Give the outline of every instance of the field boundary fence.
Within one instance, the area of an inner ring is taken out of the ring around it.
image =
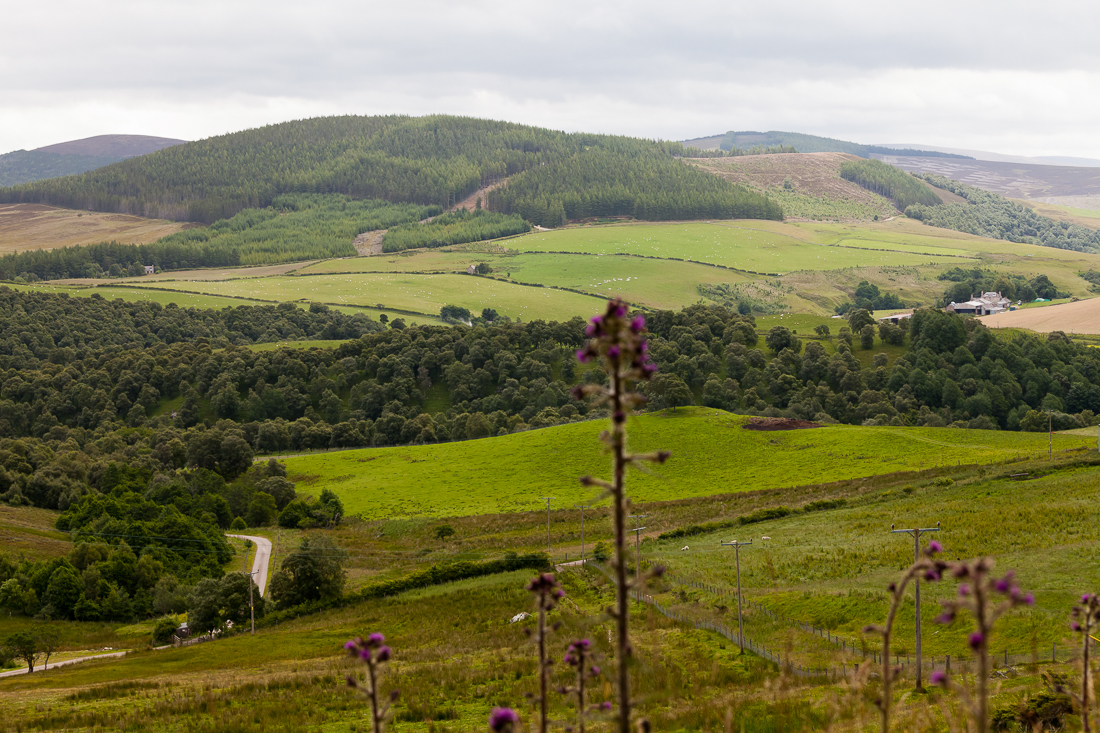
[[[881,651],[832,633],[827,629],[778,614],[765,606],[742,595],[742,603],[744,607],[766,615],[774,621],[815,636],[832,644],[842,651],[860,656],[879,665],[882,661]],[[1040,663],[1052,663],[1075,661],[1081,652],[1077,647],[1059,646],[1054,642],[1048,652],[1036,648],[1025,652],[1013,653],[1006,650],[990,650],[990,663],[993,670]],[[922,669],[961,673],[971,673],[977,669],[977,658],[952,655],[925,655],[921,665]],[[675,584],[714,594],[723,597],[736,599],[736,592],[732,589],[697,581],[672,578],[666,574],[666,579]],[[913,654],[894,654],[894,666],[905,672],[915,672],[916,660]],[[749,641],[746,635],[745,647],[749,648]],[[732,640],[736,641],[736,632],[733,632]]]

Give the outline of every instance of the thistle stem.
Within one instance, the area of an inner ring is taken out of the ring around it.
[[[548,729],[548,667],[546,659],[545,633],[546,625],[545,621],[546,615],[544,599],[540,599],[539,607],[538,634],[538,644],[540,691],[540,733],[546,733]]]
[[[380,714],[378,701],[376,671],[373,659],[368,662],[368,674],[370,682],[370,688],[369,692],[371,701],[373,729],[375,733],[382,733],[382,722]]]
[[[630,657],[631,653],[629,638],[629,583],[627,572],[625,530],[627,509],[625,505],[624,480],[626,460],[625,453],[625,434],[624,423],[613,420],[611,438],[614,459],[612,489],[615,530],[615,569],[617,600],[616,610],[618,671],[618,730],[622,733],[630,733],[630,710],[631,706],[629,678]],[[624,381],[617,363],[612,371],[609,397],[612,416],[622,414],[624,410],[622,400]]]

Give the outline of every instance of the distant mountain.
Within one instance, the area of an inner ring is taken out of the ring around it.
[[[122,159],[143,155],[187,142],[183,140],[143,135],[100,135],[87,138],[41,147],[31,152],[41,152],[65,155],[74,155],[96,157],[110,157]]]
[[[903,153],[899,150],[880,146],[862,144],[830,138],[792,132],[772,131],[765,132],[747,131],[730,131],[724,135],[707,137],[683,141],[685,146],[707,149],[718,149],[727,150],[786,145],[792,146],[801,153],[834,152],[853,154],[866,159],[877,153],[900,155],[959,158],[968,158],[968,155],[919,148],[909,149]]]
[[[888,154],[903,156],[912,156],[913,149],[929,152],[954,153],[974,160],[1003,163],[1016,163],[1030,165],[1049,165],[1083,167],[1100,167],[1100,160],[1087,158],[1068,156],[1039,156],[1033,157],[1004,154],[981,150],[965,149],[919,144],[883,144],[875,147],[889,149]]]
[[[133,135],[102,135],[89,138],[50,145],[33,150],[17,150],[0,156],[0,187],[16,185],[51,178],[87,172],[122,160],[143,155],[186,142],[181,140],[151,136]]]

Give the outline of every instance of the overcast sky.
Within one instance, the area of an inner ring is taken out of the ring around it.
[[[586,0],[465,2],[285,0],[54,1],[0,5],[0,153],[113,132],[196,139],[287,120],[333,114],[450,113],[514,121],[563,129],[681,139],[739,130],[789,130],[870,143],[912,143],[989,150],[1018,155],[1074,155],[1100,158],[1100,45],[1095,38],[1100,4],[1081,2],[864,2],[670,2]]]

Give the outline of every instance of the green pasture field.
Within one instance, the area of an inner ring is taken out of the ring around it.
[[[985,463],[1045,452],[1047,436],[1036,434],[932,428],[833,426],[808,430],[761,432],[741,429],[747,418],[708,408],[682,408],[635,416],[630,425],[632,450],[670,450],[673,457],[666,465],[631,477],[632,495],[639,501],[649,502],[826,482],[962,463]],[[545,505],[539,496],[555,495],[560,506],[592,500],[597,494],[578,483],[578,476],[607,474],[608,459],[600,456],[598,435],[607,425],[602,419],[486,439],[433,445],[353,450],[286,459],[288,473],[305,490],[331,489],[341,498],[348,514],[358,514],[367,519],[420,516],[448,516],[531,511]],[[1093,442],[1080,436],[1054,436],[1057,450],[1087,447]]]
[[[509,255],[488,253],[471,256],[467,253],[429,251],[417,256],[394,261],[382,256],[340,261],[341,265],[354,265],[366,270],[380,270],[401,266],[403,272],[430,272],[434,270],[464,271],[468,265],[484,262],[494,268],[491,277],[572,289],[607,297],[619,296],[630,302],[639,303],[654,308],[676,310],[699,301],[698,283],[733,283],[746,281],[748,277],[742,273],[695,263],[622,256],[530,253]],[[301,273],[302,277],[328,269],[316,266]]]
[[[381,306],[378,310],[397,309],[427,314],[438,313],[444,304],[458,305],[479,313],[483,308],[495,308],[500,314],[526,321],[535,319],[564,320],[574,316],[589,317],[601,307],[600,299],[551,289],[532,288],[485,278],[454,274],[432,275],[406,274],[350,274],[311,278],[287,277],[221,282],[162,283],[160,287],[208,293],[212,295],[258,298],[281,302],[302,300],[349,306]],[[390,312],[391,319],[401,314]]]
[[[942,543],[947,559],[993,556],[997,573],[1016,571],[1015,581],[1023,590],[1035,593],[1036,605],[1009,616],[993,643],[994,651],[1025,655],[1034,647],[1049,659],[1051,644],[1066,645],[1068,611],[1081,594],[1100,588],[1100,471],[1095,464],[1053,472],[1008,466],[991,468],[988,476],[955,482],[949,479],[916,481],[902,489],[873,494],[837,509],[806,513],[675,540],[654,541],[644,555],[652,562],[667,564],[672,578],[694,579],[728,588],[732,585],[730,549],[719,547],[719,541],[753,541],[752,547],[741,553],[741,582],[746,596],[783,615],[826,628],[858,643],[865,623],[880,623],[886,612],[884,589],[913,558],[913,542],[909,535],[891,534],[891,527],[941,527],[941,532],[925,535]],[[923,643],[925,654],[967,656],[967,624],[961,621],[946,629],[930,622],[940,599],[956,594],[956,582],[922,583],[926,617]],[[899,620],[898,652],[913,651],[914,607],[910,601]],[[753,636],[755,623],[751,620],[745,634]],[[1095,427],[1090,446],[1095,452]]]
[[[214,308],[236,307],[243,305],[257,305],[266,304],[256,300],[220,297],[203,294],[185,293],[176,293],[158,290],[149,290],[130,287],[90,287],[41,284],[25,285],[5,283],[7,287],[29,292],[61,293],[76,297],[89,297],[93,294],[97,294],[107,299],[120,299],[132,302],[154,302],[162,304],[175,303],[181,307]]]
[[[806,237],[795,225],[746,221],[570,228],[549,232],[538,232],[510,241],[508,246],[522,251],[550,251],[607,254],[625,253],[664,258],[678,258],[723,265],[758,273],[785,273],[800,270],[829,270],[853,267],[893,265],[963,264],[969,256],[962,252],[951,252],[938,255],[915,251],[902,246],[887,251],[870,248],[822,246]]]

